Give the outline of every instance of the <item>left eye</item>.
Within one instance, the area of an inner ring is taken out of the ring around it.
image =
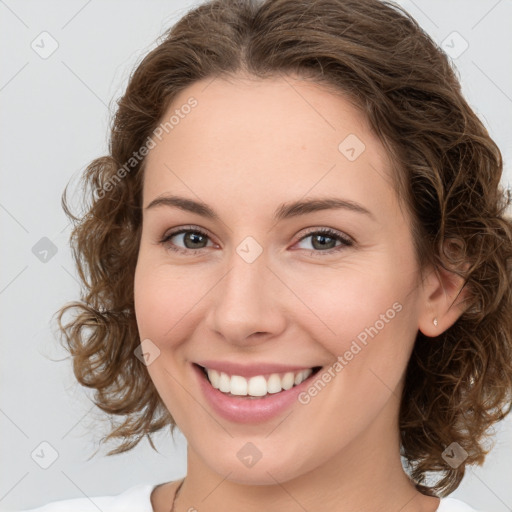
[[[315,252],[331,253],[332,251],[336,251],[343,247],[349,247],[353,245],[352,240],[345,236],[331,229],[320,229],[307,234],[298,241],[300,242],[311,237],[312,246],[317,249],[319,248],[324,250],[318,251],[312,251]],[[331,246],[331,242],[341,242],[338,246]],[[331,240],[327,242],[326,240]]]
[[[194,254],[206,247],[203,243],[207,242],[209,238],[208,234],[199,229],[184,228],[165,235],[160,242],[164,246],[176,252],[190,254]],[[310,237],[314,249],[309,251],[313,254],[316,253],[329,253],[340,250],[345,247],[349,247],[354,245],[353,241],[348,237],[331,229],[326,228],[311,231],[302,237],[297,243],[299,243]],[[185,248],[177,246],[170,240],[182,234],[182,238]],[[340,242],[338,246],[332,246],[333,243]]]

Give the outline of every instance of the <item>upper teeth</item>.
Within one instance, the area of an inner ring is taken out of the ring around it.
[[[275,373],[270,375],[267,380],[263,375],[254,376],[248,379],[244,377],[236,375],[229,376],[228,374],[212,369],[206,369],[210,381],[213,387],[225,393],[229,393],[236,395],[264,396],[268,393],[277,393],[283,390],[287,390],[302,382],[311,375],[312,369],[311,368],[295,372],[289,372],[282,374]]]

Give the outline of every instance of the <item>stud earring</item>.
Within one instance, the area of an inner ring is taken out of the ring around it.
[[[438,322],[437,317],[435,317],[433,321],[434,326],[436,326],[437,328]]]

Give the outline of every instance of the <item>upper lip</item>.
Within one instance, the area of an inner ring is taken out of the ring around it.
[[[202,361],[196,361],[195,363],[208,369],[213,369],[231,375],[236,375],[248,378],[253,376],[276,373],[296,372],[317,367],[310,365],[287,365],[272,363],[264,363],[242,364],[233,362],[213,360],[204,360]]]

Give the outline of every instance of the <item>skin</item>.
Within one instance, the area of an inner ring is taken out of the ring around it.
[[[176,96],[165,120],[193,95],[199,104],[151,149],[146,161],[143,196],[144,209],[154,199],[170,193],[205,202],[219,214],[219,221],[165,205],[144,210],[142,235],[135,277],[135,307],[141,341],[149,338],[161,352],[147,369],[162,399],[188,441],[188,473],[176,503],[176,512],[194,508],[202,512],[229,510],[294,512],[298,510],[435,512],[440,500],[417,492],[402,467],[399,452],[398,415],[404,375],[418,329],[428,336],[437,336],[456,321],[463,309],[450,306],[462,283],[456,275],[427,270],[421,280],[415,257],[409,217],[399,206],[387,154],[362,115],[346,98],[314,83],[290,76],[261,80],[240,75],[229,81],[219,78],[196,82]],[[224,420],[210,408],[191,369],[191,362],[203,359],[276,362],[305,366],[331,366],[365,328],[373,324],[398,301],[403,307],[307,405],[296,403],[277,418],[262,423],[245,425]],[[275,223],[271,214],[281,203],[314,197],[334,196],[355,201],[370,211],[374,217],[343,209],[314,212]],[[178,481],[159,485],[151,497],[155,512],[169,512]],[[329,227],[355,240],[354,246],[343,246],[336,239],[328,238],[326,250],[314,243],[313,228]],[[350,162],[337,148],[348,134],[355,134],[366,146],[358,158]],[[172,229],[191,225],[208,233],[198,242],[177,234],[165,245],[158,242]],[[250,264],[235,250],[248,235],[254,238],[264,251]],[[253,467],[244,466],[235,454],[249,441],[263,454]],[[172,244],[190,253],[178,254],[169,248]]]

